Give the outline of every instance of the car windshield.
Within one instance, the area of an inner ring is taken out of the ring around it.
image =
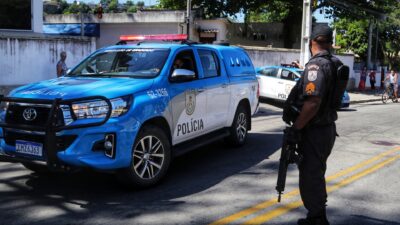
[[[160,72],[164,65],[169,53],[169,49],[136,49],[111,49],[100,52],[89,57],[81,63],[73,70],[67,76],[108,76],[106,77],[115,76],[133,77],[148,78],[152,78],[159,75]]]

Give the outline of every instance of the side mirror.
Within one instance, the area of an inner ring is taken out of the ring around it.
[[[171,81],[178,82],[182,82],[194,80],[196,77],[196,76],[195,72],[190,70],[184,69],[175,69],[172,74],[171,77]]]

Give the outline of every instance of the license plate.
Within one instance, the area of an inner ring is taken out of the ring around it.
[[[34,142],[30,142],[21,140],[16,140],[16,152],[19,153],[36,156],[42,157],[43,155],[43,144]]]

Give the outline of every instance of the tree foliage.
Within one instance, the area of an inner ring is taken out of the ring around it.
[[[400,2],[396,1],[395,3],[391,5],[391,9],[388,15],[387,20],[381,21],[378,25],[379,32],[379,36],[381,43],[381,50],[383,53],[387,62],[390,66],[390,67],[399,69],[400,61],[400,20]]]
[[[92,9],[85,3],[81,2],[78,4],[75,0],[73,3],[69,5],[66,9],[64,9],[63,13],[66,14],[79,14],[80,12],[85,13],[92,13]]]
[[[333,24],[336,29],[336,45],[342,47],[338,51],[338,53],[353,52],[358,55],[364,60],[367,58],[368,40],[368,29],[369,23],[365,20],[356,20],[348,18],[345,18],[338,20]]]
[[[334,5],[326,1],[321,5],[329,5],[330,7],[325,11],[335,20],[334,25],[337,30],[337,45],[340,45],[342,49],[340,51],[350,50],[359,55],[365,61],[367,57],[368,39],[368,27],[369,23],[373,23],[378,29],[378,38],[379,42],[378,55],[385,56],[382,63],[389,64],[391,67],[400,64],[400,59],[399,55],[400,49],[400,41],[398,37],[400,37],[400,3],[396,0],[363,0],[357,1],[351,0],[346,2],[347,5]]]
[[[192,0],[191,3],[193,8],[199,8],[203,10],[205,18],[216,18],[228,16],[232,16],[241,11],[245,13],[260,6],[262,2],[265,2],[265,0],[260,1],[254,0]],[[182,10],[186,9],[187,5],[187,1],[177,0],[159,0],[159,7],[165,9]]]
[[[282,22],[290,13],[290,3],[287,1],[279,1],[275,0],[263,5],[255,10],[250,12],[249,16],[249,20],[252,22]]]
[[[203,10],[204,13],[203,18],[215,18],[229,16],[235,16],[236,13],[241,12],[245,15],[245,33],[247,33],[247,24],[250,22],[280,22],[284,23],[284,46],[288,48],[292,48],[297,34],[301,33],[302,10],[303,0],[224,0],[192,0],[192,5],[198,7]],[[186,9],[186,1],[170,0],[159,0],[159,5],[161,8],[172,9]]]
[[[296,38],[301,32],[302,12],[303,0],[269,0],[256,7],[249,11],[248,20],[251,22],[282,22],[284,26],[283,28],[284,46],[286,48],[293,48],[293,44],[296,42]]]
[[[48,2],[44,4],[44,8],[43,9],[45,14],[62,14],[65,9],[69,7],[69,4],[64,0],[54,0],[49,2]]]
[[[107,9],[106,7],[106,12],[109,13],[116,13],[120,12],[118,7],[119,3],[118,5],[118,0],[111,0],[109,3]]]
[[[181,10],[186,8],[186,1],[178,0],[159,0],[159,7],[164,9]]]

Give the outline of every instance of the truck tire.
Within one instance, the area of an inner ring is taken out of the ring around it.
[[[227,141],[231,146],[235,147],[239,147],[245,144],[247,137],[249,121],[248,121],[250,117],[248,111],[243,104],[240,104],[237,109],[235,115],[232,125],[230,128],[230,135],[227,139]]]
[[[164,131],[159,127],[152,125],[147,125],[141,129],[134,143],[132,151],[132,157],[130,166],[117,172],[117,179],[123,184],[135,188],[145,188],[157,184],[165,175],[168,169],[171,159],[171,150],[170,143]]]
[[[41,165],[41,164],[25,162],[21,162],[21,163],[25,168],[30,170],[36,173],[41,174],[49,174],[50,172],[50,171],[46,165]]]

